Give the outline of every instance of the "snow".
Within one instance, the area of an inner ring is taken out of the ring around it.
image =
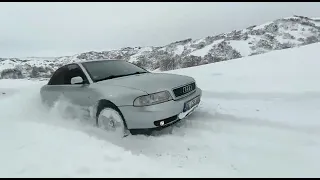
[[[47,82],[40,82],[36,80],[17,79],[1,79],[0,82],[0,89],[4,88],[17,89],[26,88],[24,87],[40,84],[38,83],[42,84]]]
[[[19,59],[23,59],[35,61],[41,61],[46,60],[53,61],[58,57],[18,57]]]
[[[176,50],[174,52],[175,55],[181,55],[182,54],[184,50],[184,46],[182,45],[178,45],[176,48]]]
[[[266,23],[265,23],[261,25],[259,25],[253,28],[253,30],[258,30],[264,28],[264,27],[273,23],[273,21],[271,21]]]
[[[301,19],[301,18],[293,16],[288,16],[290,17],[285,17],[281,19],[287,19],[285,20],[292,19],[297,19],[297,20]]]
[[[14,157],[10,156],[2,156],[1,162],[5,162],[6,165],[2,167],[0,171],[1,177],[91,177],[152,177],[152,174],[157,174],[158,177],[169,177],[167,173],[159,173],[159,170],[165,171],[169,171],[176,168],[168,166],[162,167],[153,160],[143,155],[133,155],[130,151],[126,151],[121,147],[112,145],[104,140],[100,140],[81,132],[73,131],[63,128],[55,127],[51,125],[29,122],[28,123],[22,122],[17,123],[15,122],[8,126],[6,131],[1,132],[3,135],[8,134],[10,130],[15,130],[15,133],[22,132],[26,134],[15,136],[14,139],[8,139],[4,141],[7,146],[2,147],[2,153],[7,155],[14,152]],[[153,167],[146,169],[148,164],[153,164]],[[184,176],[181,171],[177,170],[180,176]],[[72,142],[72,146],[70,146],[69,142]],[[146,173],[144,170],[148,170]]]
[[[98,129],[76,117],[69,116],[67,109],[70,104],[64,101],[59,102],[53,109],[48,109],[41,105],[39,97],[39,89],[45,82],[22,80],[0,80],[0,91],[11,92],[14,88],[15,92],[9,95],[0,95],[0,139],[1,143],[0,164],[0,177],[7,177],[299,177],[320,177],[319,167],[320,163],[320,87],[318,80],[320,75],[318,58],[320,54],[320,42],[296,48],[281,50],[253,56],[207,65],[170,71],[172,73],[193,76],[197,81],[197,85],[203,89],[203,99],[198,109],[185,120],[155,136],[131,136],[122,139],[116,137],[111,133]]]
[[[320,86],[317,86],[317,83],[319,75],[319,61],[317,61],[319,54],[317,52],[320,47],[320,43],[315,43],[315,44],[282,50],[274,51],[264,54],[246,57],[229,61],[222,62],[179,70],[171,71],[171,72],[183,74],[197,77],[197,73],[201,72],[201,76],[196,80],[201,84],[201,88],[210,90],[213,88],[211,84],[214,84],[215,92],[221,92],[234,91],[234,87],[238,92],[247,93],[258,92],[295,93],[299,92],[320,91]],[[209,77],[211,83],[207,83]],[[203,74],[206,78],[202,78]]]
[[[158,50],[160,51],[166,51],[167,47],[163,47]]]
[[[289,43],[300,42],[296,40],[286,39],[281,36],[278,36],[274,38],[278,41],[278,42],[282,44],[287,43]]]
[[[276,38],[282,43],[288,42],[297,44],[301,44],[302,43],[297,40],[300,38],[306,39],[304,38],[311,36],[315,35],[314,34],[310,29],[315,29],[313,28],[307,27],[303,25],[300,24],[288,23],[285,25],[289,28],[288,29],[280,28],[279,31],[282,35],[282,36],[277,36]],[[296,39],[292,40],[283,39],[283,35],[285,33],[287,33],[293,36]],[[296,29],[296,31],[293,31],[293,29]]]
[[[193,44],[194,42],[194,44],[198,44],[202,42],[205,42],[205,39],[201,38],[203,39],[194,40]]]
[[[145,47],[141,48],[138,52],[139,53],[134,54],[136,55],[130,56],[129,62],[136,62],[139,60],[137,58],[145,53],[153,50],[152,47]]]
[[[246,41],[240,41],[232,40],[228,42],[231,43],[229,44],[243,56],[247,56],[251,54],[252,52],[251,48],[250,47],[249,45],[248,47],[248,42]]]
[[[311,18],[316,22],[314,22],[316,26],[320,26],[320,17],[318,18]]]
[[[14,62],[10,60],[3,60],[5,61],[0,61],[0,72],[3,70],[13,68],[14,66]]]
[[[129,62],[133,63],[134,62],[138,62],[138,61],[137,57],[139,56],[134,56],[134,55],[130,57]]]
[[[289,34],[295,37],[295,39],[303,38],[304,40],[306,38],[308,34],[312,34],[307,32],[307,34],[303,31],[301,30],[303,29],[297,29],[299,30],[295,32],[293,31],[289,33]]]
[[[213,47],[213,46],[218,44],[222,42],[223,40],[223,39],[221,40],[217,40],[212,43],[211,44],[204,47],[198,50],[196,50],[189,54],[191,55],[204,57]]]

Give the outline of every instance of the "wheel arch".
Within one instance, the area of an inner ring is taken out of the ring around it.
[[[105,99],[102,99],[98,100],[94,107],[93,114],[93,116],[96,122],[95,122],[97,125],[98,121],[98,116],[100,112],[103,108],[108,107],[112,108],[119,112],[119,113],[122,118],[123,119],[125,128],[127,128],[127,125],[126,120],[123,115],[121,111],[112,101]]]

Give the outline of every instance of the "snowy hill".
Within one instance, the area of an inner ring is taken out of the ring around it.
[[[0,80],[0,132],[1,142],[0,165],[0,177],[299,177],[320,177],[319,169],[320,165],[320,95],[319,72],[320,42],[314,44],[242,58],[235,60],[170,71],[172,73],[189,75],[195,78],[199,87],[203,89],[203,98],[198,110],[186,120],[164,131],[158,136],[130,136],[124,139],[116,138],[110,133],[99,130],[76,118],[72,118],[64,113],[68,103],[60,102],[50,111],[41,105],[39,97],[39,88],[46,81],[16,80],[4,79]]]
[[[14,58],[0,58],[0,78],[28,78],[49,77],[55,69],[64,64],[73,62],[96,59],[115,59],[126,60],[134,63],[147,69],[152,70],[164,71],[194,66],[222,61],[260,54],[272,51],[277,50],[301,46],[317,42],[320,42],[320,20],[316,18],[312,18],[297,16],[286,18],[280,19],[257,26],[251,26],[242,30],[235,30],[231,32],[195,40],[189,39],[175,42],[162,47],[128,47],[117,50],[97,52],[92,51],[74,55],[54,58],[26,58],[22,59]]]

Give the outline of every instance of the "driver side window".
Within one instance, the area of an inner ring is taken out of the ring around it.
[[[80,76],[83,80],[83,83],[88,83],[88,79],[87,78],[80,67],[76,64],[69,64],[71,65],[67,65],[60,68],[54,73],[49,82],[48,85],[71,85],[71,79],[74,77]]]

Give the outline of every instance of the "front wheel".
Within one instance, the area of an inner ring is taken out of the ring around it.
[[[124,122],[124,120],[120,112],[114,108],[110,107],[103,107],[105,108],[101,108],[100,112],[98,112],[97,117],[97,123],[98,127],[105,130],[110,132],[114,132],[120,136],[125,137],[129,135],[128,131]]]

